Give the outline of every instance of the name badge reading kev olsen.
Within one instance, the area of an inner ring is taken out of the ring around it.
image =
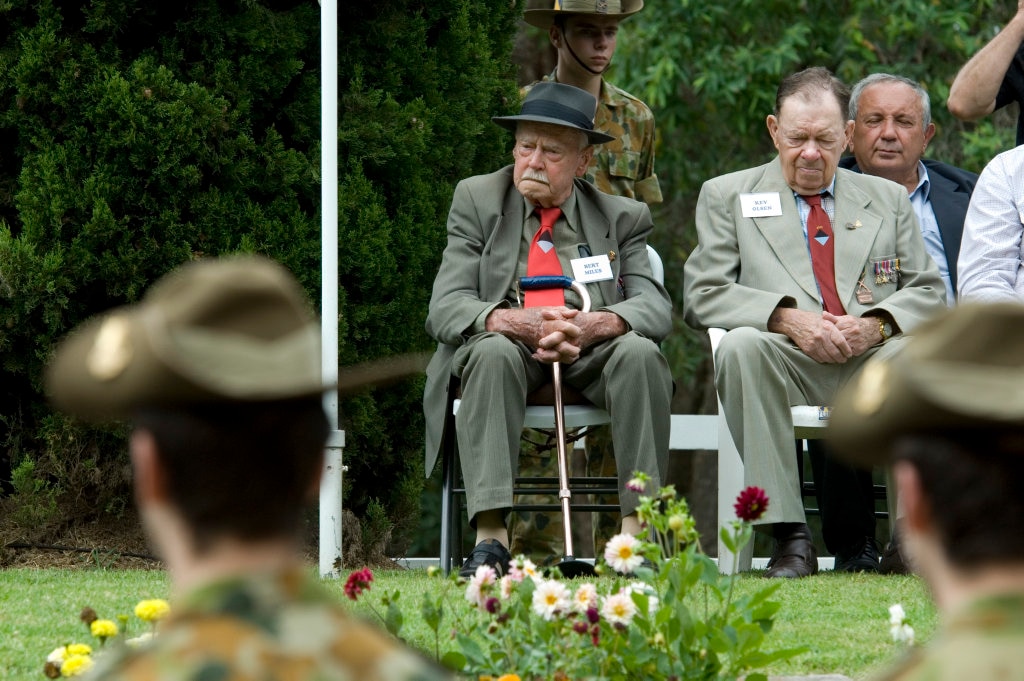
[[[589,283],[613,279],[613,273],[611,267],[610,260],[607,254],[604,254],[596,256],[571,260],[574,279],[582,283]]]
[[[751,218],[774,216],[782,216],[782,207],[779,193],[775,192],[763,193],[740,194],[742,217]]]

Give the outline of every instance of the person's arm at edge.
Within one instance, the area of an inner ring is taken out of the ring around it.
[[[1017,12],[1000,33],[980,50],[960,69],[951,86],[946,108],[957,118],[966,121],[977,120],[995,111],[996,99],[1005,75],[1024,38],[1024,0],[1019,0]]]

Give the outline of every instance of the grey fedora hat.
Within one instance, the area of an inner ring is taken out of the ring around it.
[[[599,144],[611,141],[616,137],[594,130],[594,119],[598,101],[589,93],[577,87],[551,81],[544,81],[536,84],[529,90],[521,106],[520,115],[492,117],[493,122],[514,132],[520,121],[538,122],[576,129],[585,133],[590,144]]]
[[[532,0],[524,13],[524,19],[528,24],[545,29],[551,26],[557,16],[580,15],[590,15],[612,17],[623,19],[640,11],[643,7],[643,0]]]

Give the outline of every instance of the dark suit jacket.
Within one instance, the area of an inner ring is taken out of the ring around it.
[[[429,477],[438,456],[448,408],[452,358],[457,347],[465,342],[476,319],[505,300],[516,272],[523,227],[525,202],[513,183],[512,165],[494,173],[465,179],[456,186],[447,224],[448,240],[434,284],[426,322],[426,331],[440,343],[427,369],[424,403],[426,434],[425,472]],[[647,237],[653,225],[647,204],[598,191],[591,183],[576,179],[574,187],[582,235],[594,255],[614,251],[612,280],[586,284],[600,289],[605,305],[602,309],[618,314],[634,332],[659,342],[671,331],[671,302],[665,289],[653,276],[647,251]]]
[[[957,263],[960,249],[963,225],[971,195],[978,178],[977,174],[943,163],[928,159],[922,159],[927,170],[931,184],[929,199],[938,224],[953,289],[957,292]],[[854,156],[846,156],[840,160],[839,166],[857,172],[861,172]]]

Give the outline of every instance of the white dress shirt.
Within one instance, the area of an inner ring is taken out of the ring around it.
[[[972,300],[980,301],[1013,300],[1024,302],[1024,266],[1022,258],[1022,237],[1024,230],[1024,145],[998,155],[989,162],[981,174],[973,193],[965,220],[958,264],[958,286],[961,301]]]

